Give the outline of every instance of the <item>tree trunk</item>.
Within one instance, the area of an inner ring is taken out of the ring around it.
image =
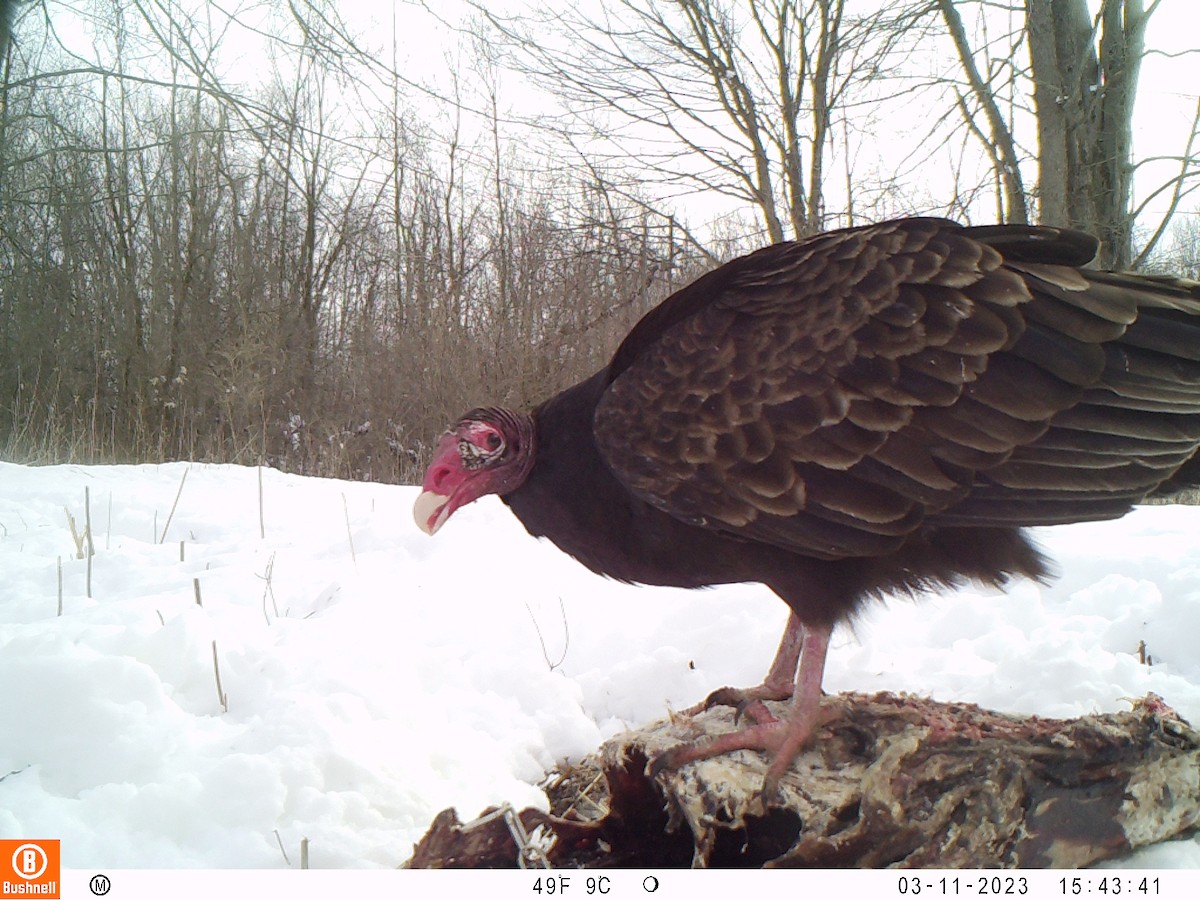
[[[1131,163],[1132,147],[1131,117],[1144,43],[1144,31],[1148,17],[1140,0],[1104,0],[1094,27],[1087,0],[1054,0],[1026,3],[1038,125],[1040,222],[1078,228],[1095,234],[1101,241],[1099,264],[1106,268],[1126,269],[1132,257]]]
[[[1020,163],[1012,130],[1001,111],[995,89],[986,82],[976,66],[961,17],[950,0],[938,0],[942,15],[957,51],[973,97],[984,114],[988,128],[987,136],[973,121],[964,101],[960,96],[964,117],[981,139],[991,160],[993,171],[1001,186],[1003,201],[1003,221],[1012,224],[1026,224],[1028,220],[1025,191],[1020,172]]]
[[[1044,224],[1057,224],[1065,226],[1072,221],[1068,198],[1070,193],[1068,180],[1071,169],[1067,135],[1068,119],[1063,80],[1065,76],[1059,69],[1058,37],[1054,24],[1056,19],[1051,3],[1034,2],[1027,5],[1027,26],[1034,77],[1034,97],[1038,134],[1038,179],[1035,193],[1038,206],[1038,221]]]

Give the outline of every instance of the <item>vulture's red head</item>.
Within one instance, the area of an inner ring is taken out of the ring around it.
[[[419,528],[432,536],[456,509],[489,493],[504,495],[518,487],[526,480],[534,458],[534,431],[532,418],[526,415],[499,408],[481,408],[469,412],[440,439],[424,478],[423,490],[414,505],[414,517]]]

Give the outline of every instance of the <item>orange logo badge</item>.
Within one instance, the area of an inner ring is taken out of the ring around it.
[[[60,840],[0,840],[0,900],[29,900],[33,898],[60,898]]]

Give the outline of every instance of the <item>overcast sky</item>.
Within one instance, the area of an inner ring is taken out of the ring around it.
[[[408,100],[420,119],[430,123],[434,141],[447,133],[454,115],[447,104],[437,102],[436,97],[453,95],[453,75],[457,73],[468,92],[479,79],[467,69],[474,54],[468,38],[458,30],[477,15],[465,0],[438,0],[435,15],[413,0],[337,5],[362,43],[414,84],[429,88],[427,93],[410,88]],[[1147,46],[1134,120],[1136,158],[1179,155],[1184,149],[1200,97],[1200,80],[1194,76],[1200,63],[1200,5],[1193,0],[1162,0],[1147,29]],[[299,55],[279,48],[272,63],[260,37],[236,26],[224,32],[220,67],[227,78],[251,81],[271,65],[286,67]],[[934,110],[925,115],[909,106],[903,108],[879,130],[887,139],[854,149],[858,160],[875,158],[875,167],[887,171],[892,158],[908,156]],[[501,74],[501,112],[518,119],[533,112],[551,112],[554,100],[535,90],[514,73]],[[86,29],[73,22],[75,4],[51,0],[48,5],[62,37],[85,57],[97,55]],[[949,167],[925,167],[904,186],[918,210],[925,197],[942,203],[953,192],[949,179],[938,185],[938,177]],[[1139,166],[1135,204],[1178,172],[1177,160],[1164,159]],[[682,202],[683,211],[695,222],[715,216],[728,203],[715,196],[693,196]],[[339,97],[348,119],[360,114],[372,103],[370,95]],[[575,9],[596,0],[552,0],[535,5],[542,9]],[[830,208],[836,208],[841,166],[829,165]],[[246,24],[260,24],[261,8],[249,3],[237,13]],[[508,138],[525,147],[539,138],[510,127]],[[527,7],[525,0],[505,0],[490,7],[510,11]],[[1170,196],[1165,192],[1149,204],[1150,214],[1163,212]],[[469,111],[460,121],[465,132],[484,127]],[[1185,214],[1196,215],[1197,202],[1185,200],[1181,207]],[[213,25],[220,29],[222,16],[208,6]],[[861,13],[869,3],[855,3],[851,8]],[[465,97],[469,109],[482,99]],[[1033,167],[1026,172],[1026,183],[1033,183]]]

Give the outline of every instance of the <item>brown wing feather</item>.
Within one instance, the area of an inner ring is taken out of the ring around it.
[[[824,558],[873,555],[892,551],[925,522],[963,525],[1044,524],[1120,515],[1131,502],[1153,491],[1194,455],[1200,435],[1200,288],[1191,283],[1077,270],[1091,239],[1077,233],[1043,228],[966,228],[926,218],[830,233],[804,242],[776,245],[717,270],[670,299],[630,334],[613,360],[610,385],[597,407],[594,428],[602,455],[629,490],[678,518]]]

